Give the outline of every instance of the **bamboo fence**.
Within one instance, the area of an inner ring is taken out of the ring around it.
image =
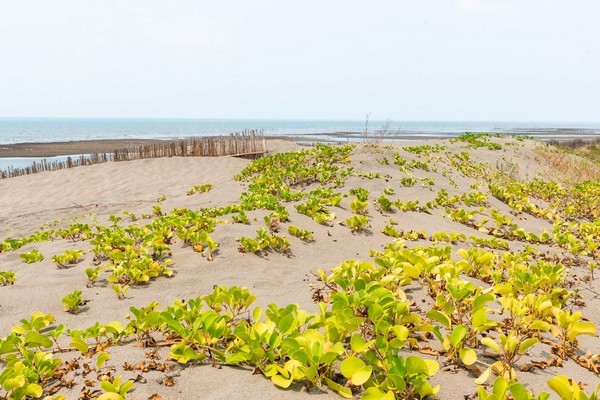
[[[229,156],[249,158],[259,158],[266,154],[266,141],[262,130],[244,130],[243,132],[235,133],[225,136],[204,137],[172,140],[141,146],[128,147],[117,149],[112,152],[95,153],[73,157],[68,157],[66,161],[56,162],[49,162],[45,159],[23,168],[9,168],[4,171],[0,171],[0,179],[71,168],[79,166],[98,164],[110,161],[127,161],[141,159],[171,157],[208,157]]]
[[[589,145],[596,145],[600,144],[600,137],[587,138],[583,138],[579,138],[569,139],[550,139],[545,142],[551,145],[568,147],[572,149],[575,149]]]

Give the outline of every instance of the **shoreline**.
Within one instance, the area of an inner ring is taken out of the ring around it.
[[[0,158],[24,158],[29,157],[33,158],[48,157],[69,156],[96,153],[108,153],[118,149],[161,143],[167,141],[180,139],[99,139],[91,140],[52,142],[32,142],[0,144]],[[459,135],[457,134],[430,134],[416,133],[382,134],[375,132],[366,136],[361,132],[336,132],[334,133],[322,133],[299,135],[265,135],[266,141],[279,140],[302,143],[327,142],[338,142],[372,140],[395,141],[416,141],[450,139]],[[568,141],[577,139],[590,140],[600,140],[600,135],[587,129],[538,129],[536,130],[513,130],[501,133],[502,136],[529,135],[542,140],[551,140]]]
[[[0,145],[0,158],[33,157],[50,157],[63,156],[108,152],[121,148],[147,145],[162,142],[161,140],[149,139],[151,140],[139,139],[106,139],[104,140],[74,141],[60,142],[36,143],[26,143],[4,144]]]

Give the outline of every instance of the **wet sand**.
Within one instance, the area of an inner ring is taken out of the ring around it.
[[[28,143],[6,144],[0,145],[0,157],[50,157],[64,155],[69,155],[86,154],[98,152],[111,152],[117,149],[141,146],[162,142],[158,140],[124,139],[122,140],[101,140],[79,141],[63,142],[41,143]]]

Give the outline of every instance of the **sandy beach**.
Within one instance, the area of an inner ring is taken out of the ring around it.
[[[600,270],[591,278],[589,265],[600,257],[600,251],[570,250],[556,238],[540,244],[509,235],[495,238],[506,243],[507,248],[489,248],[482,239],[495,239],[493,209],[513,220],[523,231],[540,236],[544,231],[553,233],[553,221],[594,222],[588,216],[571,214],[566,218],[566,204],[555,205],[551,198],[527,197],[535,208],[518,211],[515,205],[492,195],[494,185],[506,187],[508,181],[526,184],[535,180],[555,180],[566,188],[575,178],[551,162],[553,152],[537,141],[485,137],[480,148],[463,141],[436,140],[374,144],[357,143],[355,149],[334,165],[353,170],[338,184],[307,181],[292,188],[303,193],[326,186],[343,196],[339,205],[325,207],[335,213],[335,219],[322,225],[293,207],[307,200],[280,201],[289,214],[289,221],[277,223],[277,235],[286,236],[291,246],[286,255],[270,250],[261,255],[239,251],[241,237],[255,238],[259,228],[267,228],[264,219],[272,210],[260,209],[246,211],[248,224],[236,223],[231,214],[222,215],[210,236],[219,245],[212,261],[175,237],[167,247],[173,273],[130,288],[120,301],[106,279],[110,272],[107,260],[95,262],[90,240],[61,238],[27,244],[15,250],[0,252],[0,270],[16,271],[16,280],[13,285],[0,286],[0,338],[9,335],[12,327],[35,311],[54,315],[56,322],[74,330],[115,321],[127,325],[131,307],[142,308],[156,300],[162,310],[177,300],[188,300],[210,293],[216,285],[247,287],[256,297],[255,305],[264,309],[272,302],[282,307],[293,303],[310,313],[320,312],[310,287],[320,287],[315,273],[322,268],[327,274],[346,260],[374,261],[373,251],[381,251],[396,239],[382,233],[389,225],[401,232],[424,232],[417,240],[405,240],[405,248],[451,246],[451,260],[459,260],[458,250],[476,248],[494,253],[491,270],[502,270],[504,252],[523,253],[527,247],[567,264],[564,282],[556,285],[570,293],[561,309],[582,312],[585,320],[600,325]],[[252,181],[233,179],[253,161],[233,157],[201,158],[186,157],[113,162],[0,180],[0,240],[26,237],[43,228],[55,230],[78,224],[107,227],[152,224],[157,206],[166,214],[177,209],[200,210],[239,204],[243,194],[252,188]],[[302,382],[295,382],[285,391],[248,364],[211,366],[208,361],[183,364],[169,360],[170,342],[156,347],[140,347],[132,335],[105,349],[111,355],[102,372],[136,381],[128,399],[342,399],[326,386],[305,390]],[[559,365],[522,371],[518,367],[534,362],[543,362],[554,356],[551,344],[553,336],[545,331],[538,342],[515,365],[519,382],[534,393],[551,392],[546,382],[555,375],[566,375],[592,390],[600,380],[598,360],[587,368],[576,362],[577,357],[599,356],[600,340],[597,336],[579,336],[572,354]],[[401,355],[416,355],[439,362],[440,369],[429,381],[439,388],[436,399],[476,398],[476,377],[495,361],[482,344],[472,346],[479,360],[469,369],[460,361],[451,361],[433,332],[415,334],[415,344],[401,349]],[[109,151],[114,141],[1,146],[0,157],[29,155],[34,156]],[[443,326],[428,314],[437,301],[428,294],[425,279],[415,279],[399,288],[411,310],[433,325]],[[96,372],[85,378],[80,368],[68,373],[69,386],[53,380],[44,389],[54,388],[68,399],[78,399],[83,390],[97,390]],[[353,232],[346,221],[357,214],[351,205],[359,187],[368,190],[365,214],[369,226]],[[80,261],[67,268],[58,268],[51,258],[73,248],[85,251]],[[147,361],[150,350],[167,366],[165,371],[128,370],[123,366]],[[86,302],[78,313],[65,312],[61,299],[73,290],[80,290]],[[268,140],[269,154],[312,150],[285,140]],[[95,365],[96,355],[90,357],[74,350],[54,353],[57,358]],[[305,242],[287,232],[290,225],[313,232],[313,241]],[[488,305],[490,318],[500,322],[509,315],[493,312],[502,309],[497,297]],[[85,268],[103,267],[102,273],[94,284],[87,288]],[[26,264],[19,256],[35,249],[44,255],[44,261]],[[460,276],[486,290],[495,285],[490,280],[464,274]],[[465,239],[447,243],[432,236],[440,232],[463,234]],[[434,204],[441,192],[459,199],[453,204]],[[401,205],[418,199],[421,209],[402,211]],[[212,184],[209,191],[187,194],[195,185]],[[385,211],[378,201],[383,196],[397,203]],[[463,221],[450,215],[460,210],[474,213]],[[600,240],[595,217],[595,231],[590,227],[591,242]],[[353,398],[360,398],[365,389],[354,385]],[[463,200],[471,193],[481,193],[481,200]],[[598,174],[598,166],[588,165],[588,173]],[[481,166],[481,172],[456,166]],[[140,145],[140,141],[126,141],[119,144]],[[552,210],[556,218],[537,210]],[[69,348],[69,339],[63,338],[61,344]],[[164,338],[156,332],[156,340],[160,343]],[[86,379],[93,376],[94,380],[86,387]],[[485,387],[491,390],[492,376]],[[122,218],[117,223],[111,215]]]

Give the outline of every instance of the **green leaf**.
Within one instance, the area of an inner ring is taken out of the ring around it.
[[[341,373],[348,379],[352,379],[353,375],[365,367],[366,365],[360,358],[352,356],[353,357],[349,357],[342,361],[340,368]]]
[[[97,368],[102,368],[107,360],[110,359],[110,354],[106,352],[103,351],[98,354],[97,363],[96,362]]]
[[[100,387],[106,392],[116,393],[116,389],[114,385],[109,380],[105,379],[100,382]]]
[[[277,327],[282,334],[286,334],[290,333],[293,328],[294,330],[294,316],[291,314],[287,314],[280,320],[277,326]]]
[[[487,252],[477,258],[477,262],[482,265],[489,264],[495,258],[495,254],[493,253],[487,253]]]
[[[540,320],[536,320],[530,324],[528,328],[532,330],[535,330],[546,331],[550,330],[550,324],[544,321]]]
[[[52,347],[53,343],[51,339],[47,336],[39,333],[35,331],[29,331],[25,336],[24,340],[28,345],[32,345],[35,347],[42,347],[47,348]]]
[[[107,392],[109,393],[105,393],[98,397],[98,400],[125,400],[125,398],[119,394],[117,393],[111,392]]]
[[[406,375],[414,375],[423,374],[428,376],[432,375],[430,369],[432,366],[420,357],[416,356],[408,356],[405,361]]]
[[[121,385],[119,389],[119,393],[124,397],[133,387],[135,382],[128,380]]]
[[[444,339],[440,330],[439,326],[435,326],[433,330],[433,332],[440,342],[444,343]]]
[[[111,321],[105,325],[107,329],[108,328],[109,328],[113,331],[118,334],[122,333],[124,329],[122,323],[118,321]]]
[[[427,313],[427,317],[432,320],[436,321],[444,325],[445,327],[450,328],[451,326],[451,320],[448,315],[440,311],[436,310],[431,310]]]
[[[573,324],[568,335],[568,340],[573,341],[578,335],[585,335],[596,336],[596,329],[594,324],[590,322],[577,322]]]
[[[511,381],[511,382],[508,387],[508,388],[512,395],[513,399],[514,400],[530,400],[531,398],[525,387],[521,384],[517,382],[513,381]]]
[[[571,385],[570,381],[568,377],[562,375],[558,375],[550,379],[547,383],[550,388],[554,391],[563,399],[567,400],[574,399]]]
[[[293,381],[293,377],[291,375],[288,380],[282,376],[277,374],[271,377],[272,382],[276,385],[285,389],[289,387]]]
[[[43,392],[43,388],[40,385],[32,383],[26,386],[26,392],[25,394],[34,398],[38,398],[42,396]]]
[[[439,364],[437,361],[428,359],[422,359],[427,366],[428,371],[427,374],[429,376],[433,376],[438,372],[439,368]]]
[[[387,377],[385,383],[388,389],[390,389],[396,392],[401,392],[405,390],[406,388],[406,382],[402,376],[398,374],[391,374],[391,373],[387,375]]]
[[[262,315],[262,310],[260,307],[256,307],[253,311],[253,321],[255,322],[259,321]]]
[[[241,353],[237,353],[235,354],[228,354],[226,358],[225,363],[229,365],[234,365],[242,363],[248,361],[248,357],[245,355]]]
[[[363,339],[362,335],[358,334],[354,334],[351,338],[350,344],[351,346],[352,351],[356,353],[361,353],[368,347],[367,343]]]
[[[519,355],[520,354],[524,354],[528,349],[539,341],[537,338],[529,338],[520,343],[518,350]]]
[[[362,385],[366,382],[368,381],[371,376],[373,368],[369,365],[356,372],[352,377],[351,381],[353,385],[358,386]]]
[[[353,396],[351,389],[347,387],[341,385],[335,382],[330,379],[325,377],[325,379],[324,377],[325,382],[330,389],[336,392],[342,397],[349,399],[351,399]]]
[[[384,392],[380,389],[376,387],[369,387],[365,392],[361,398],[361,400],[394,400],[395,398],[394,394],[392,391]]]
[[[477,360],[477,355],[473,349],[466,347],[462,349],[461,348],[459,355],[464,364],[468,366],[474,364]]]
[[[475,383],[479,385],[481,385],[485,383],[491,376],[492,375],[492,371],[491,367],[488,367],[476,380],[475,378]]]
[[[493,294],[489,293],[483,293],[476,297],[473,303],[473,309],[474,311],[478,310],[482,308],[489,302],[494,300],[495,298]]]
[[[70,346],[75,348],[81,352],[82,353],[87,353],[89,349],[89,347],[85,341],[79,338],[73,338],[70,344]]]
[[[462,325],[458,325],[460,326],[455,327],[452,332],[450,337],[451,343],[453,347],[458,347],[459,344],[463,341],[466,336],[467,332],[467,328]]]
[[[496,342],[490,337],[485,337],[481,339],[481,343],[494,351],[499,354],[501,353],[501,351],[500,347],[497,342]]]
[[[508,382],[504,377],[499,377],[494,381],[493,388],[493,393],[497,398],[499,400],[503,400],[506,398],[506,394]]]
[[[472,321],[472,326],[475,328],[482,326],[488,322],[488,317],[486,312],[483,308],[473,312]]]

